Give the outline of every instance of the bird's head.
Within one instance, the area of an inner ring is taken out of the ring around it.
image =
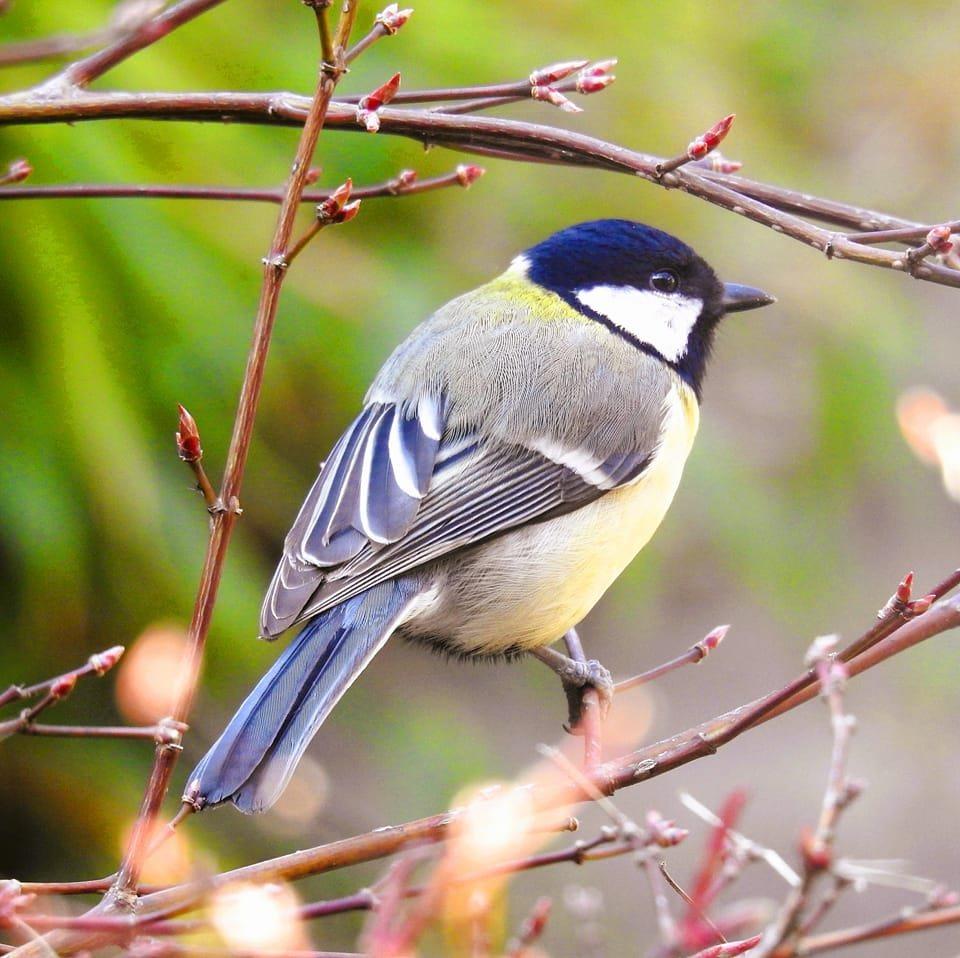
[[[756,308],[776,301],[758,288],[722,283],[711,268],[694,250],[667,233],[645,225],[619,218],[587,222],[564,229],[526,251],[514,261],[514,268],[523,271],[527,279],[561,296],[571,306],[640,349],[651,352],[669,364],[699,392],[716,325],[726,313]]]

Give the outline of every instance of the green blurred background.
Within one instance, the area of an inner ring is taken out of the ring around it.
[[[315,241],[292,269],[283,296],[243,497],[244,513],[228,561],[196,714],[174,789],[277,650],[255,640],[258,605],[285,532],[316,469],[391,347],[440,303],[500,271],[516,252],[570,222],[600,216],[633,217],[679,234],[728,278],[776,292],[779,306],[731,319],[721,333],[706,391],[701,433],[673,510],[654,541],[583,626],[588,651],[623,676],[681,651],[720,621],[734,624],[726,643],[707,665],[669,677],[647,697],[655,737],[744,701],[793,674],[814,634],[860,632],[908,568],[928,585],[956,565],[957,507],[900,440],[893,405],[904,387],[927,383],[957,402],[957,292],[838,262],[701,202],[623,176],[483,160],[489,172],[474,188],[364,204],[360,219]],[[206,537],[205,513],[173,448],[177,401],[196,415],[212,476],[223,464],[275,207],[179,201],[94,200],[4,203],[0,208],[0,293],[6,344],[0,355],[0,578],[3,584],[0,683],[35,680],[79,664],[92,652],[160,629],[174,642],[190,611]],[[739,117],[723,152],[744,162],[746,175],[932,222],[958,215],[960,32],[951,3],[828,3],[614,3],[425,1],[399,37],[378,44],[356,64],[342,89],[365,92],[399,69],[406,88],[509,80],[556,59],[619,56],[618,82],[574,118],[532,102],[502,112],[568,126],[651,152],[674,153],[726,111]],[[224,868],[443,808],[465,783],[513,776],[533,760],[535,743],[557,739],[564,706],[553,679],[536,665],[474,667],[447,663],[401,644],[387,647],[323,728],[287,812],[251,819],[220,809],[187,825],[192,860]],[[957,639],[945,636],[854,683],[849,705],[861,720],[850,769],[872,785],[845,822],[839,849],[853,858],[910,858],[909,869],[949,882],[957,879]],[[148,744],[16,738],[0,745],[0,877],[91,878],[112,871],[152,759]],[[283,181],[298,133],[236,125],[115,122],[0,130],[0,162],[25,155],[37,170],[31,182],[169,182],[274,185]],[[680,785],[713,806],[736,784],[751,790],[744,831],[792,856],[799,830],[817,814],[830,740],[824,710],[813,704],[679,773],[617,799],[635,817],[653,805],[698,832],[670,861],[683,879],[703,831],[676,800]],[[122,66],[100,88],[310,90],[316,53],[312,16],[298,3],[233,0]],[[606,955],[634,954],[656,939],[648,892],[631,862],[620,861],[521,877],[511,889],[514,923],[541,892],[558,898],[545,946],[556,956],[581,954],[571,885],[600,889]],[[424,176],[449,170],[463,157],[393,138],[329,133],[320,140],[321,184],[378,182],[409,166]],[[108,19],[110,5],[92,0],[63,5],[17,0],[0,22],[3,40],[93,28]],[[52,722],[121,722],[112,679],[84,683]],[[849,896],[837,920],[864,920],[916,899],[899,890]],[[314,880],[302,893],[326,897],[355,889],[377,873],[362,869]],[[351,917],[314,928],[317,946],[350,946],[359,922]],[[778,882],[756,865],[742,882],[742,895],[780,897]],[[5,91],[40,80],[42,66],[0,74]],[[359,22],[363,31],[379,7],[363,3]],[[586,813],[585,835],[601,821]]]

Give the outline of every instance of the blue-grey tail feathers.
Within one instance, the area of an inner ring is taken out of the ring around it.
[[[183,800],[202,807],[231,801],[244,813],[266,810],[279,798],[305,749],[330,711],[404,618],[410,606],[424,588],[414,576],[385,582],[319,615],[302,630],[255,687],[220,736],[190,776]]]

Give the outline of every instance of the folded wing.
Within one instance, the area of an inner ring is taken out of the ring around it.
[[[371,403],[338,441],[306,499],[285,543],[285,552],[266,595],[261,616],[261,633],[269,638],[372,587],[450,553],[515,528],[568,512],[591,502],[610,489],[638,480],[656,451],[652,448],[600,455],[592,451],[541,443],[535,447],[482,443],[474,434],[444,434],[443,400],[428,397],[413,405]]]

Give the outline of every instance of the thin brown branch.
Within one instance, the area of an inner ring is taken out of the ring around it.
[[[932,910],[921,910],[909,909],[902,913],[878,922],[802,938],[794,946],[786,945],[774,952],[773,958],[794,958],[801,955],[806,956],[834,950],[868,941],[876,941],[886,938],[960,923],[960,905]]]
[[[905,227],[897,229],[892,229],[868,231],[849,235],[848,238],[855,242],[867,244],[899,243],[908,244],[925,239],[929,232],[937,227],[933,225],[918,225],[914,227]],[[952,220],[939,225],[946,227],[950,232],[960,231],[960,220]]]
[[[256,320],[220,494],[225,510],[214,515],[192,620],[188,629],[188,656],[181,678],[172,715],[175,721],[186,723],[192,706],[227,550],[239,511],[239,496],[259,400],[265,366],[285,272],[281,260],[290,242],[296,214],[318,140],[335,86],[344,70],[343,56],[356,13],[356,0],[344,0],[333,43],[333,59],[325,58],[320,66],[316,92],[307,114],[270,248],[264,262],[264,276]],[[178,755],[178,750],[160,745],[155,754],[154,765],[131,838],[108,902],[125,904],[137,886],[144,855]],[[196,16],[216,0],[185,0],[168,12],[180,11],[178,24],[187,15]],[[327,10],[317,9],[317,16],[323,37]]]
[[[19,65],[63,57],[122,39],[148,22],[157,13],[157,3],[152,0],[126,0],[116,6],[108,24],[99,29],[81,33],[65,33],[0,45],[0,67]]]
[[[675,188],[740,215],[824,253],[829,259],[842,259],[901,272],[935,284],[960,288],[960,271],[927,261],[910,265],[905,254],[851,241],[846,235],[811,224],[796,213],[860,228],[914,226],[910,221],[768,185],[690,165],[656,176],[657,157],[639,153],[581,134],[531,123],[475,115],[461,116],[417,110],[386,107],[378,111],[381,133],[409,137],[424,143],[525,162],[543,162],[587,167],[636,175],[669,188]],[[143,118],[236,121],[284,125],[302,125],[310,100],[288,93],[83,94],[67,98],[18,94],[0,99],[0,125],[138,117]],[[357,131],[356,108],[350,104],[331,104],[326,124],[332,128]]]
[[[284,192],[278,189],[166,184],[54,184],[29,187],[16,187],[0,190],[0,200],[55,199],[172,199],[277,203],[283,202]],[[386,198],[415,195],[452,186],[468,186],[485,172],[481,167],[463,164],[452,172],[420,180],[414,170],[403,170],[396,176],[382,183],[353,188],[353,199]],[[306,190],[300,198],[302,204],[318,204],[330,198],[334,190]]]
[[[219,875],[213,880],[216,887],[234,881],[292,880],[389,856],[418,843],[443,841],[460,812],[452,811],[386,828],[243,867]],[[751,705],[728,712],[663,741],[608,762],[586,773],[596,789],[604,794],[660,776],[690,762],[711,755],[737,735],[761,723],[763,719],[737,726],[740,716],[766,700],[766,696]],[[917,644],[950,629],[960,627],[960,598],[939,602],[929,612],[909,622],[849,664],[852,677]],[[141,902],[143,913],[183,911],[195,906],[209,890],[209,884],[187,884],[146,896]],[[546,809],[589,799],[582,787],[572,782],[568,786],[546,787],[535,789],[536,807]],[[804,696],[785,697],[786,708],[795,708],[807,700]]]
[[[508,943],[505,954],[505,958],[524,958],[528,953],[528,949],[538,941],[544,933],[552,908],[552,900],[547,897],[542,897],[537,900],[524,920],[516,937]]]
[[[391,3],[375,17],[374,25],[368,33],[347,50],[344,57],[344,62],[348,65],[354,61],[357,57],[376,41],[387,36],[395,35],[405,24],[413,13],[413,8],[399,9],[399,3]]]
[[[677,156],[660,162],[656,166],[656,177],[661,178],[666,174],[674,171],[687,164],[702,160],[715,150],[725,138],[729,132],[735,119],[735,114],[729,114],[689,143],[685,151]]]
[[[186,463],[193,473],[196,480],[197,489],[202,495],[211,516],[223,511],[225,507],[209,479],[202,464],[203,452],[200,436],[195,420],[182,404],[178,404],[179,418],[177,431],[175,435],[179,458]]]
[[[72,63],[36,89],[38,95],[62,94],[66,92],[84,88],[122,62],[142,50],[150,46],[185,24],[223,2],[225,0],[182,0],[154,17],[150,18],[103,49]]]
[[[839,815],[859,792],[847,779],[847,765],[850,741],[855,724],[854,718],[845,712],[844,693],[848,676],[848,666],[834,655],[836,636],[824,636],[814,641],[808,657],[817,673],[821,694],[829,706],[833,743],[829,770],[818,821],[814,833],[804,835],[801,843],[804,867],[801,884],[791,890],[775,920],[767,928],[755,953],[756,958],[770,958],[782,943],[796,940],[815,882],[830,870],[834,861],[834,841]]]
[[[724,625],[717,627],[679,656],[649,670],[619,682],[614,687],[615,694],[619,694],[635,687],[646,684],[688,664],[698,664],[706,658],[708,654],[718,647],[729,630],[729,626]]]
[[[81,726],[38,724],[32,722],[17,730],[21,734],[35,736],[78,738],[134,739],[156,741],[165,736],[163,726]],[[0,732],[0,738],[4,734]]]
[[[102,676],[116,665],[124,651],[124,646],[115,646],[102,652],[92,655],[83,666],[31,686],[13,685],[0,694],[0,707],[19,701],[23,701],[42,696],[39,702],[21,712],[16,718],[0,722],[0,741],[14,734],[45,734],[31,730],[38,716],[70,695],[80,679],[90,675]]]
[[[303,877],[386,857],[413,846],[444,840],[462,812],[454,811],[390,827],[228,871],[206,881],[177,886],[147,895],[141,900],[137,921],[156,921],[196,907],[211,890],[236,881],[293,881]],[[731,739],[730,732],[743,712],[743,707],[717,717],[676,736],[594,768],[587,773],[593,791],[604,795],[666,773],[691,761],[711,755]],[[848,665],[852,677],[925,640],[960,625],[960,597],[937,603],[930,611],[904,624]],[[568,785],[538,786],[531,792],[536,809],[548,809],[590,799],[583,786],[572,780]],[[90,942],[88,937],[59,943],[65,953]],[[796,695],[785,698],[785,708],[794,708],[807,699]],[[738,735],[769,717],[767,712],[761,720],[739,727]],[[19,950],[21,955],[41,954],[28,948]],[[766,697],[744,708],[755,710]]]

